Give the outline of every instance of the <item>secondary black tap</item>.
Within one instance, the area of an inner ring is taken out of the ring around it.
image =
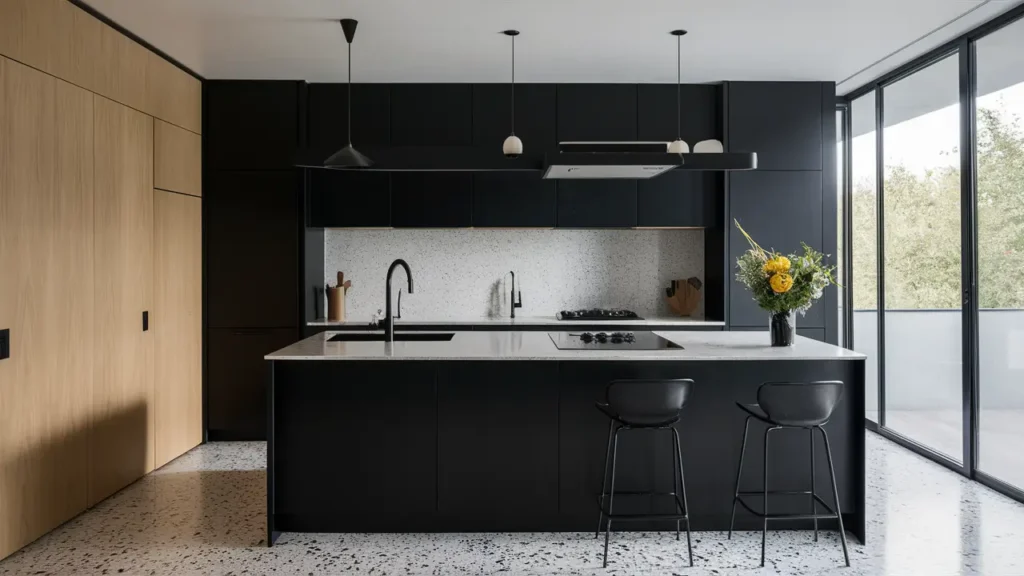
[[[386,292],[385,315],[384,319],[385,341],[391,343],[394,339],[394,318],[392,314],[392,275],[396,268],[400,266],[403,267],[406,273],[408,282],[408,293],[414,293],[413,280],[410,268],[404,260],[400,259],[396,259],[389,267],[386,278]]]
[[[516,299],[515,278],[515,273],[510,270],[511,278],[511,318],[514,319],[515,317],[515,308],[522,308],[521,290],[519,293],[519,298],[517,303]]]

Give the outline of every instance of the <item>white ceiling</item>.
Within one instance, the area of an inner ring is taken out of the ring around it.
[[[337,19],[348,16],[360,20],[353,51],[353,80],[359,82],[508,82],[510,41],[498,32],[515,27],[523,33],[517,39],[517,82],[609,82],[638,83],[675,82],[675,43],[668,30],[682,27],[691,32],[683,38],[683,82],[709,82],[725,80],[844,80],[842,94],[1024,0],[86,0],[97,10],[205,77],[213,79],[302,79],[312,82],[344,81],[346,71],[344,41]]]

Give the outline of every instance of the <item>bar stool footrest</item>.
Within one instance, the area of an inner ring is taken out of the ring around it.
[[[824,519],[836,519],[838,517],[834,510],[817,494],[813,494],[814,500],[827,511],[827,514],[809,513],[775,514],[766,514],[762,511],[756,510],[747,503],[743,498],[747,496],[758,496],[763,498],[765,494],[762,490],[757,492],[739,492],[735,499],[739,504],[751,514],[758,517],[773,520],[801,520]],[[797,495],[812,496],[811,491],[768,491],[767,494],[771,496],[780,495]]]
[[[598,495],[597,498],[598,509],[609,519],[617,521],[665,520],[686,520],[688,524],[688,512],[678,494],[674,492],[648,492],[626,491],[616,491],[613,496],[648,496],[646,497],[659,496],[663,497],[672,496],[677,508],[683,512],[673,513],[640,513],[632,514],[610,513],[604,504],[604,500],[612,494]]]

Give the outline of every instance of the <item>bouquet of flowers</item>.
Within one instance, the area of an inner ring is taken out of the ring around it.
[[[751,247],[737,259],[737,279],[747,287],[760,307],[769,313],[773,345],[791,345],[795,325],[793,312],[804,314],[823,294],[824,289],[835,282],[833,275],[836,267],[823,265],[824,255],[803,243],[803,254],[784,255],[773,250],[765,250],[744,230],[738,221],[733,221]],[[788,342],[776,344],[776,335],[784,339],[788,335]]]

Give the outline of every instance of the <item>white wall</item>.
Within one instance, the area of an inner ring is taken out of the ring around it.
[[[413,271],[415,293],[403,299],[402,318],[410,320],[442,320],[508,316],[508,271],[515,270],[517,287],[523,294],[523,308],[516,311],[517,317],[553,315],[559,310],[587,307],[620,307],[634,310],[642,316],[670,316],[662,297],[670,280],[696,276],[703,281],[704,235],[699,230],[329,230],[325,231],[325,279],[334,285],[337,271],[341,270],[354,284],[347,297],[347,321],[369,321],[371,314],[383,307],[386,269],[395,258],[406,259]],[[404,273],[397,270],[393,278],[395,292],[405,285]]]

